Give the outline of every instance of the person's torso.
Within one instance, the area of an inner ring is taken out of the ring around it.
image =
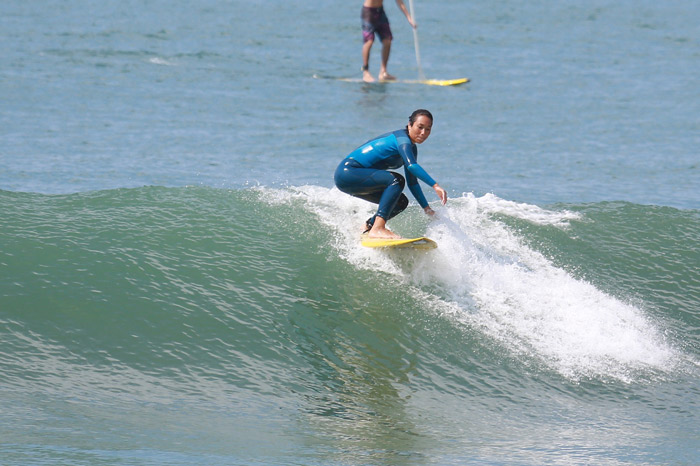
[[[383,6],[383,0],[366,0],[362,3],[364,7],[373,8],[382,8]]]

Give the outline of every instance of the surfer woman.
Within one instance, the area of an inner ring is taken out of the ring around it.
[[[419,179],[433,188],[443,204],[447,202],[447,193],[417,162],[417,145],[422,143],[429,137],[434,119],[428,110],[418,109],[411,114],[408,125],[403,129],[382,135],[363,144],[348,155],[340,164],[335,172],[335,185],[343,192],[379,205],[377,213],[365,222],[366,232],[370,238],[401,238],[386,227],[386,222],[404,210],[408,204],[408,198],[402,192],[406,183],[417,201],[428,215],[434,215],[434,211],[429,205],[418,182]],[[394,169],[404,166],[405,177],[387,169]]]

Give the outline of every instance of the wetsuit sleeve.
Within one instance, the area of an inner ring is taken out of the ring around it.
[[[418,182],[419,179],[431,186],[436,184],[435,180],[417,163],[416,156],[414,152],[414,147],[407,135],[396,133],[399,152],[403,160],[406,176],[407,184],[411,192],[421,207],[424,208],[429,205]]]
[[[414,176],[427,184],[432,187],[437,183],[418,163],[414,163],[407,166],[407,170]]]
[[[427,199],[425,197],[419,184],[417,182],[413,184],[408,183],[408,186],[411,192],[421,207],[421,208],[425,209],[428,205]]]
[[[398,151],[403,160],[406,171],[430,186],[436,185],[436,181],[417,163],[416,155],[413,150],[414,145],[411,142],[407,135],[403,134],[404,135],[396,135],[397,137]]]

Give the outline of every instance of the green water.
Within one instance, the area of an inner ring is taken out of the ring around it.
[[[76,464],[328,464],[538,464],[555,455],[556,462],[651,463],[683,451],[692,457],[697,406],[698,252],[687,247],[698,231],[698,212],[620,203],[561,205],[547,209],[504,201],[494,196],[460,198],[435,223],[426,223],[414,209],[397,228],[408,232],[422,223],[441,246],[436,251],[387,253],[361,248],[352,232],[366,216],[368,207],[323,187],[283,190],[255,189],[237,191],[196,188],[141,188],[55,196],[2,192],[3,243],[0,315],[2,338],[3,447],[11,464],[67,461]]]

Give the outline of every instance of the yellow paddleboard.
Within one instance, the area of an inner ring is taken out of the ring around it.
[[[442,80],[434,79],[418,80],[412,81],[408,80],[400,81],[398,82],[409,83],[414,83],[430,85],[441,86],[450,86],[459,85],[467,82],[470,80],[467,78],[458,78],[460,79]]]
[[[391,239],[385,239],[369,238],[365,233],[361,237],[361,242],[362,246],[373,248],[410,248],[414,249],[425,250],[437,248],[437,243],[434,241],[426,237],[413,238]]]
[[[453,86],[466,83],[470,81],[468,78],[457,78],[459,79],[441,80],[436,79],[414,80],[380,80],[373,83],[365,83],[367,84],[384,84],[391,83],[414,84],[419,84],[439,86]],[[313,77],[317,79],[332,79],[346,82],[363,83],[365,82],[361,78],[347,78],[324,76],[314,74]]]

